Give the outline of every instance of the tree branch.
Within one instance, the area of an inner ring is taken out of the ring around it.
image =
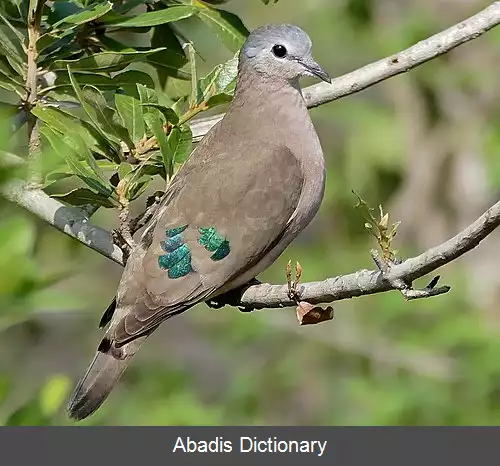
[[[304,283],[300,287],[301,300],[314,304],[329,302],[396,289],[401,280],[410,283],[459,257],[475,247],[495,229],[500,225],[500,202],[498,202],[471,225],[448,241],[400,264],[391,266],[387,272],[362,270],[352,274],[332,278],[319,282]],[[311,108],[359,91],[388,78],[404,72],[451,50],[459,45],[476,38],[500,23],[500,2],[495,2],[480,13],[395,55],[371,64],[334,80],[332,85],[320,84],[304,89],[304,96]],[[41,190],[32,188],[27,182],[16,181],[0,187],[4,196],[70,236],[123,266],[123,252],[115,245],[109,232],[93,225],[81,209],[70,208],[51,198]],[[296,305],[288,295],[288,285],[278,285],[260,284],[251,286],[243,292],[239,305],[249,308],[273,308]],[[194,139],[200,139],[222,116],[193,122]]]
[[[38,121],[30,112],[37,100],[38,81],[37,64],[38,55],[37,46],[37,42],[40,36],[42,13],[45,0],[31,1],[29,5],[27,23],[28,40],[27,57],[27,73],[26,84],[27,94],[24,102],[24,106],[27,117],[29,148],[29,159],[34,163],[31,168],[30,181],[35,184],[39,184],[41,181],[37,163],[41,152],[40,141],[40,135],[38,129]]]
[[[402,263],[391,267],[386,276],[380,270],[362,270],[351,274],[330,278],[324,281],[305,283],[300,288],[301,300],[316,304],[335,301],[398,289],[396,285],[390,285],[400,280],[411,282],[422,277],[444,265],[451,262],[474,248],[485,238],[500,225],[500,200],[482,215],[472,224],[454,237],[443,243],[415,257],[408,259]],[[246,307],[263,308],[273,308],[289,306],[297,304],[288,297],[288,285],[274,285],[262,284],[246,289],[241,298],[241,305]]]
[[[457,47],[478,37],[500,24],[500,1],[497,1],[475,15],[396,54],[382,59],[334,79],[331,84],[321,83],[305,88],[302,93],[310,109],[358,92],[389,78],[408,71],[452,50]],[[194,141],[199,141],[224,115],[217,115],[212,117],[195,120],[191,126]]]

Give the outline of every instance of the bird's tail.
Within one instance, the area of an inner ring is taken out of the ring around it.
[[[102,404],[106,399],[130,363],[134,355],[149,335],[144,335],[129,343],[123,347],[117,349],[112,345],[110,340],[105,337],[102,341],[94,358],[84,375],[79,381],[70,398],[67,405],[67,409],[69,417],[78,421],[82,420],[95,412]]]
[[[127,356],[123,359],[116,359],[111,353],[103,353],[98,351],[83,377],[80,380],[73,392],[68,402],[67,409],[69,417],[79,421],[91,415],[101,406],[129,364],[133,355]]]

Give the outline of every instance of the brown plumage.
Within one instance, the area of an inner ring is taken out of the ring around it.
[[[235,96],[225,116],[203,139],[171,183],[156,215],[146,227],[139,243],[129,257],[118,288],[115,308],[111,304],[101,322],[109,326],[91,365],[75,390],[68,404],[69,415],[76,419],[83,419],[95,411],[103,402],[145,339],[165,320],[193,306],[246,283],[270,265],[316,214],[324,193],[325,171],[322,151],[298,85],[298,77],[312,73],[328,80],[326,73],[312,60],[310,39],[296,26],[278,25],[258,29],[250,35],[240,54],[238,79]],[[186,270],[179,271],[180,275],[170,279],[170,273],[178,273],[171,264],[178,253],[186,262]],[[278,57],[272,49],[277,43],[287,49],[286,57]]]

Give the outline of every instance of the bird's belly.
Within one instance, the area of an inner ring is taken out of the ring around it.
[[[268,268],[284,251],[299,234],[303,230],[307,227],[318,211],[324,195],[325,187],[325,168],[322,163],[318,166],[318,170],[314,175],[306,177],[302,194],[297,208],[288,225],[282,238],[261,260],[216,291],[213,296],[219,295],[244,285]]]

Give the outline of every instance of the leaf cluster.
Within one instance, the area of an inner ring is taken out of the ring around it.
[[[163,0],[74,0],[47,2],[43,0],[5,0],[0,7],[0,100],[12,108],[18,132],[25,122],[38,120],[43,152],[42,159],[51,163],[42,163],[43,188],[52,196],[72,205],[89,205],[114,209],[141,196],[157,176],[168,182],[192,151],[192,134],[188,123],[195,115],[230,101],[234,92],[237,69],[237,55],[226,63],[217,66],[204,77],[198,78],[196,61],[197,46],[187,38],[196,28],[203,28],[215,35],[223,47],[236,55],[249,32],[237,16],[216,5],[223,2]],[[36,100],[30,101],[29,60],[36,60],[37,78]],[[177,90],[168,93],[169,85]],[[176,85],[189,82],[188,87]]]

